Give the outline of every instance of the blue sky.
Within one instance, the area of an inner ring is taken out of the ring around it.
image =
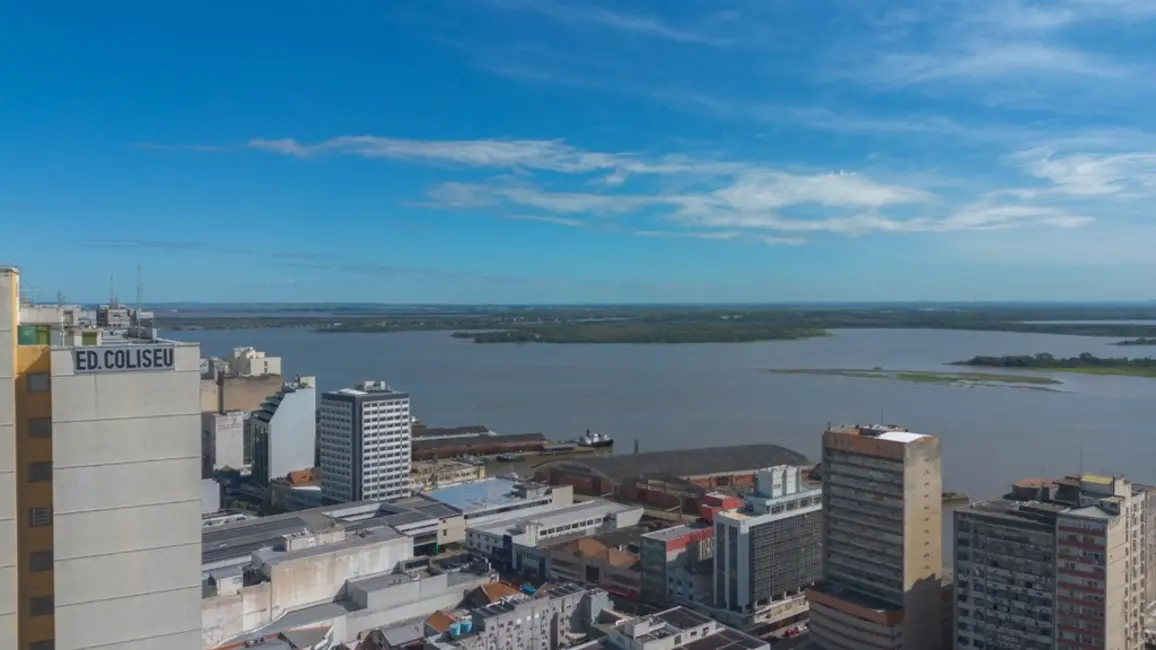
[[[100,299],[114,274],[122,295],[131,295],[136,264],[144,268],[146,300],[464,302],[1111,299],[1156,299],[1156,110],[1156,3],[1146,0],[718,0],[713,1],[471,0],[168,3],[114,2],[19,3],[1,23],[0,259],[23,267],[26,287],[43,298]]]

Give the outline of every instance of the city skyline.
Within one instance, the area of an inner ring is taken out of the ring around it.
[[[128,9],[72,3],[64,13],[28,5],[10,13],[14,58],[0,119],[13,126],[0,160],[11,173],[0,199],[11,246],[0,250],[5,262],[22,264],[45,298],[59,290],[87,301],[107,294],[108,274],[124,277],[121,298],[131,303],[131,273],[139,262],[147,271],[147,297],[162,301],[345,301],[407,303],[742,302],[882,300],[1148,300],[1156,231],[1143,207],[1156,195],[1156,119],[1143,110],[1154,90],[1143,82],[1156,60],[1150,33],[1156,9],[1141,0],[999,0],[979,9],[953,0],[852,3],[841,0],[768,6],[736,0],[704,7],[698,3],[490,0],[462,3],[439,1],[385,5],[367,2],[286,13],[267,1],[237,6],[208,2],[194,15],[166,6]]]

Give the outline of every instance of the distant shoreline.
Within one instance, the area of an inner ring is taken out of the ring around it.
[[[946,384],[960,386],[974,386],[1032,388],[1040,390],[1051,390],[1048,386],[1061,385],[1062,381],[1053,378],[1027,375],[1003,374],[972,372],[932,372],[924,371],[890,370],[877,367],[872,369],[769,369],[764,371],[769,373],[871,379],[885,379],[915,383],[925,383]]]
[[[950,365],[995,368],[1032,370],[1051,372],[1063,372],[1102,375],[1112,375],[1156,378],[1156,359],[1145,357],[1101,358],[1085,353],[1075,357],[1061,358],[1046,354],[1005,356],[977,356],[965,361],[954,362]]]

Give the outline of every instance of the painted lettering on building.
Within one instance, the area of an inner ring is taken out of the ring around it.
[[[74,350],[74,369],[76,373],[86,373],[171,370],[175,368],[173,345],[133,345],[125,346],[92,347]]]

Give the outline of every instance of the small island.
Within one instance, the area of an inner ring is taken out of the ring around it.
[[[1112,345],[1121,346],[1156,346],[1156,338],[1140,337],[1141,338],[1130,339],[1112,343]]]
[[[734,343],[779,340],[797,340],[828,335],[825,330],[810,328],[793,328],[775,324],[757,323],[743,324],[725,321],[717,323],[701,322],[616,321],[606,322],[564,323],[553,325],[533,325],[490,331],[454,332],[453,337],[471,340],[476,343],[558,343],[606,344],[611,343],[636,344]]]
[[[1118,375],[1148,377],[1156,377],[1156,359],[1145,357],[1100,358],[1086,352],[1074,357],[1064,358],[1045,353],[1030,355],[988,356],[976,356],[968,360],[955,362],[951,365],[999,368],[1030,369],[1108,375]]]
[[[1050,377],[976,372],[938,372],[895,370],[887,370],[880,367],[876,367],[869,370],[857,369],[768,369],[766,373],[825,376],[867,379],[882,379],[918,383],[933,383],[960,386],[977,386],[1030,388],[1049,390],[1046,386],[1059,385],[1061,381]]]

